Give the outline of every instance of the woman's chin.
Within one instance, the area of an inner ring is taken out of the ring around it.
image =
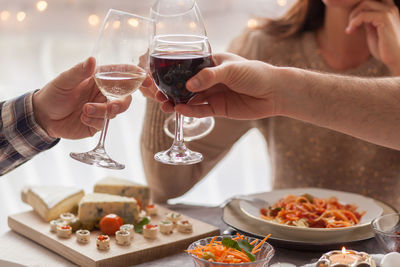
[[[367,0],[322,0],[322,1],[327,7],[342,8],[352,8],[362,2]]]

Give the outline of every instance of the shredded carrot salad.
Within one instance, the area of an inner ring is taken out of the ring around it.
[[[365,212],[357,212],[357,205],[351,204],[341,204],[336,197],[332,197],[325,199],[314,197],[308,194],[304,195],[300,196],[289,195],[278,201],[271,207],[260,209],[261,217],[266,220],[271,220],[278,223],[283,224],[301,227],[322,228],[335,228],[346,227],[358,224]]]
[[[239,250],[225,245],[220,241],[216,241],[217,237],[216,235],[208,244],[204,245],[200,245],[192,249],[185,251],[200,258],[207,260],[211,262],[226,263],[232,264],[237,263],[244,263],[252,261],[248,255],[243,249]],[[269,238],[270,234],[260,241],[256,239],[249,244],[251,249],[252,250],[247,253],[251,253],[251,256],[255,256],[261,249],[261,247],[266,241]],[[238,235],[230,240],[236,241],[241,240],[247,240],[244,235],[236,234]],[[259,241],[257,245],[257,241]]]

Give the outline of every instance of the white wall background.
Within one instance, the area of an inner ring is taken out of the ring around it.
[[[99,15],[100,23],[109,8],[119,9],[146,16],[153,1],[137,0],[128,1],[120,0],[47,0],[48,6],[44,12],[38,12],[35,7],[36,0],[0,0],[0,100],[5,100],[19,95],[33,89],[40,88],[59,73],[89,56],[98,30],[99,25],[89,25],[87,16],[94,14]],[[106,147],[111,156],[117,160],[126,164],[126,169],[121,171],[112,171],[83,164],[69,158],[69,152],[82,152],[94,148],[99,136],[77,141],[63,140],[51,150],[37,156],[32,160],[0,178],[0,233],[7,229],[6,219],[7,215],[29,209],[20,199],[20,190],[24,185],[37,184],[52,184],[76,186],[82,187],[86,192],[91,192],[95,181],[107,175],[113,175],[145,184],[145,179],[140,157],[139,142],[145,107],[145,98],[137,91],[133,97],[133,103],[128,111],[111,121]],[[269,163],[263,139],[257,131],[252,131],[238,142],[226,158],[200,183],[185,195],[172,201],[210,205],[215,205],[232,195],[249,193],[269,190]],[[232,38],[240,33],[247,25],[249,19],[254,16],[275,17],[283,13],[294,0],[198,0],[203,15],[214,52],[222,52]],[[23,11],[27,16],[21,21],[16,20],[17,13]],[[209,195],[204,198],[204,191]]]

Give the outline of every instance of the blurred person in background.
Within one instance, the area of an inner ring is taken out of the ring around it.
[[[60,138],[77,139],[93,136],[97,131],[102,129],[106,112],[111,119],[128,108],[132,97],[106,104],[106,99],[100,92],[95,84],[93,77],[96,63],[94,58],[88,58],[87,60],[62,73],[38,91],[32,91],[11,100],[0,102],[0,176],[29,160],[37,154],[49,149],[58,143]]]
[[[382,200],[395,206],[400,206],[400,196],[393,188],[400,188],[400,152],[364,141],[347,135],[290,118],[276,117],[254,120],[232,120],[224,118],[217,118],[214,130],[207,136],[199,140],[188,143],[188,147],[203,154],[205,159],[199,164],[184,166],[174,166],[161,164],[153,160],[154,154],[169,147],[170,141],[163,131],[163,122],[170,115],[162,113],[158,103],[148,98],[141,143],[142,156],[147,179],[153,193],[153,199],[158,203],[184,194],[205,176],[229,151],[235,143],[250,129],[257,128],[264,136],[271,161],[273,188],[312,187],[326,188],[358,193]],[[400,1],[386,0],[379,1],[359,0],[303,0],[298,2],[280,19],[267,21],[264,27],[254,30],[248,30],[232,42],[228,50],[245,58],[267,62],[279,66],[287,66],[319,71],[357,76],[373,77],[396,76],[400,74],[400,22],[399,13]],[[145,95],[153,97],[156,89],[154,85],[143,89]]]

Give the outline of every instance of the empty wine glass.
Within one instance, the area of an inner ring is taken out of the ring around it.
[[[142,68],[138,66],[140,57],[142,57],[142,64],[148,49],[149,39],[154,29],[153,21],[149,19],[121,11],[111,9],[106,16],[100,31],[93,53],[97,63],[94,79],[102,94],[107,98],[107,102],[123,98],[128,96],[138,89],[146,77],[146,71]],[[71,157],[84,163],[112,169],[124,169],[124,165],[113,160],[106,152],[104,145],[109,124],[109,120],[106,113],[103,129],[101,132],[100,139],[97,145],[93,150],[83,153],[70,153]]]
[[[186,32],[195,35],[207,36],[206,31],[200,11],[195,1],[193,0],[158,0],[152,7],[150,13],[150,17],[158,23],[158,34],[167,33],[170,31],[170,27],[165,27],[174,20],[178,23],[182,23],[182,27],[175,26],[177,33],[182,33]],[[184,117],[183,124],[183,133],[185,137],[185,141],[190,141],[199,139],[209,134],[214,127],[215,121],[213,117],[200,118]],[[164,121],[163,129],[167,136],[174,138],[175,126],[175,116],[171,115]],[[184,29],[185,27],[190,29]]]
[[[187,90],[186,86],[186,82],[203,68],[213,66],[211,54],[211,50],[197,6],[193,0],[160,0],[152,7],[151,16],[155,24],[155,32],[154,37],[150,46],[150,70],[154,81],[158,89],[164,93],[173,104],[186,103],[192,99],[195,94]],[[175,112],[175,130],[174,141],[170,149],[156,154],[155,159],[160,162],[168,164],[179,165],[183,165],[192,164],[200,162],[203,158],[200,153],[191,151],[185,146],[183,136],[183,116]]]

